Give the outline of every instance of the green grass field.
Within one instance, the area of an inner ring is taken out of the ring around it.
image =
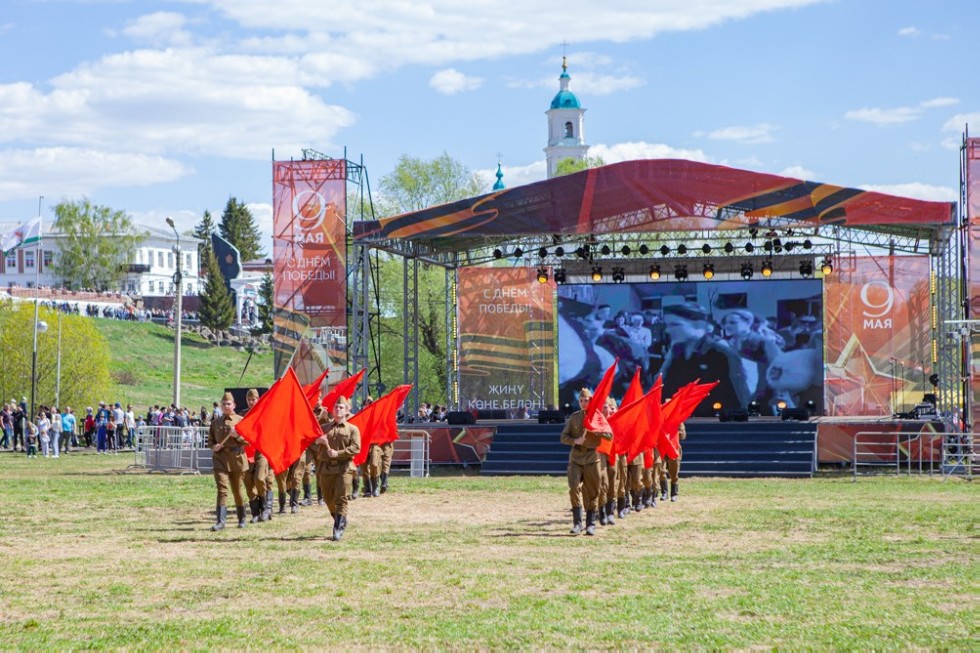
[[[107,340],[111,354],[111,372],[129,377],[135,382],[128,384],[113,383],[107,400],[133,404],[135,409],[145,411],[150,404],[170,404],[173,399],[174,330],[152,323],[140,323],[107,319],[95,319],[94,323]],[[232,348],[211,346],[197,335],[185,333],[182,339],[181,376],[181,403],[192,410],[219,400],[224,387],[268,387],[273,381],[273,354],[268,347],[263,353],[254,355],[245,370],[248,353],[239,352]],[[239,381],[244,369],[246,375]]]
[[[976,490],[959,479],[899,478],[788,480],[683,480],[681,501],[632,515],[593,538],[568,536],[569,519],[564,479],[453,477],[422,479],[393,478],[392,491],[380,498],[354,500],[344,541],[330,542],[327,509],[315,506],[240,530],[210,533],[214,495],[212,478],[121,473],[130,458],[75,454],[52,461],[2,453],[0,463],[4,508],[0,525],[0,647],[7,649],[96,648],[537,648],[660,648],[975,649],[977,630]]]

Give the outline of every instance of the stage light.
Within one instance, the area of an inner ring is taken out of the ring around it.
[[[655,280],[659,280],[661,276],[661,271],[659,265],[651,265],[649,272],[650,279]]]
[[[674,272],[674,276],[676,280],[681,281],[688,279],[688,273],[686,265],[677,265]]]
[[[712,250],[712,248],[710,244],[706,243],[704,243],[701,249],[704,254],[709,254]]]
[[[772,252],[773,250],[773,245],[772,241],[767,240],[764,244],[764,250],[768,252]]]
[[[556,283],[560,285],[565,283],[567,278],[565,268],[557,268],[554,272],[554,279]]]
[[[939,375],[934,373],[930,375],[928,379],[930,383],[933,387],[938,387],[939,381]]]
[[[748,405],[748,411],[750,416],[759,416],[761,407],[759,402],[756,400],[752,400]]]
[[[587,246],[579,246],[575,251],[576,256],[582,259],[588,258],[588,251],[589,251]]]
[[[800,262],[799,271],[801,276],[808,279],[812,278],[814,270],[812,261],[805,260]]]
[[[622,249],[621,247],[621,252],[623,256],[629,256],[631,252],[631,248],[627,245],[623,245]]]
[[[744,248],[747,253],[751,253],[754,251],[754,247],[755,247],[752,242],[747,242]]]
[[[750,237],[754,238],[756,237],[758,233],[758,229],[754,227],[753,227],[749,229],[749,231]]]
[[[821,265],[821,271],[824,276],[829,276],[833,272],[833,268],[832,263],[830,258],[825,258]]]
[[[722,408],[722,403],[720,402],[714,402],[712,406],[713,410],[717,411],[716,412],[721,410]]]
[[[767,261],[762,264],[761,269],[762,275],[766,277],[770,277],[773,273],[773,269],[771,261]]]
[[[812,241],[808,239],[807,239],[803,241],[802,245],[804,249],[808,250],[812,248]]]
[[[808,400],[806,403],[806,408],[808,412],[811,416],[815,414],[816,410],[816,403],[812,400]]]
[[[740,272],[741,276],[744,280],[749,280],[753,277],[754,273],[753,267],[751,263],[742,263]]]
[[[607,256],[610,254],[611,250],[609,246],[607,245],[603,245],[600,251],[602,255]]]
[[[542,284],[548,283],[549,277],[548,268],[542,267],[538,269],[537,276],[537,281]]]
[[[645,244],[641,244],[640,248],[639,246],[639,251],[641,255],[645,256],[650,252],[649,247]]]
[[[503,254],[501,250],[497,248],[493,250],[493,254],[492,254],[494,259],[498,259],[502,258]]]
[[[560,246],[556,248],[554,253],[556,257],[560,258],[564,256],[565,252],[564,248]]]
[[[668,256],[670,252],[670,247],[665,244],[660,247],[660,253],[664,256]]]
[[[515,259],[521,258],[523,255],[523,250],[519,247],[514,250],[513,255]]]
[[[731,242],[727,242],[724,246],[724,250],[725,252],[730,254],[734,252],[734,246]]]
[[[616,283],[622,283],[625,279],[625,273],[624,268],[620,267],[614,267],[612,273],[612,280]]]
[[[538,251],[539,258],[545,258],[548,256],[548,252],[546,248],[545,247],[541,247]]]
[[[602,271],[602,267],[593,267],[591,277],[593,281],[601,281],[603,277]]]
[[[710,263],[706,263],[703,267],[703,274],[704,278],[709,280],[713,278],[714,274],[714,266]]]
[[[787,406],[787,402],[784,400],[779,400],[776,405],[777,409],[781,411],[785,409]]]
[[[791,252],[797,243],[793,242],[794,241],[789,241],[784,244],[784,247],[787,252]]]
[[[687,248],[685,244],[680,244],[677,248],[677,253],[680,255],[685,255],[687,252]]]

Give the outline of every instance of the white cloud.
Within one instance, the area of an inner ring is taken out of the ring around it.
[[[547,179],[546,161],[542,160],[523,166],[512,166],[502,165],[501,169],[504,174],[503,182],[508,189]],[[475,171],[481,178],[496,183],[496,168]],[[487,183],[483,192],[490,192],[492,183]]]
[[[478,77],[468,76],[452,68],[439,71],[432,75],[429,81],[429,86],[438,92],[445,95],[453,95],[461,92],[474,90],[480,87],[483,83],[485,79]]]
[[[922,32],[918,28],[910,26],[911,27],[905,27],[898,30],[898,36],[914,38],[913,37],[921,36]]]
[[[918,182],[900,184],[882,184],[876,185],[872,184],[859,186],[860,189],[928,201],[939,201],[950,202],[957,201],[959,197],[958,191],[950,187],[932,185]]]
[[[962,133],[967,125],[973,125],[975,130],[980,124],[980,112],[974,112],[970,113],[965,113],[957,114],[948,119],[943,125],[942,130],[946,132],[955,132]]]
[[[121,32],[126,36],[140,43],[155,46],[186,46],[192,42],[191,34],[183,29],[187,22],[185,15],[172,12],[158,12],[144,15],[128,23]]]
[[[606,95],[621,91],[636,88],[645,84],[644,79],[631,74],[616,75],[584,71],[573,73],[570,88],[573,92],[594,96]],[[511,80],[507,83],[510,88],[528,88],[535,89],[540,88],[552,90],[557,88],[557,75],[549,75],[533,79],[523,79]]]
[[[958,104],[959,100],[958,98],[948,97],[937,97],[920,103],[920,107],[925,108],[925,109],[943,107]]]
[[[805,180],[814,180],[819,175],[816,172],[798,164],[796,165],[789,166],[777,173],[778,175]]]
[[[188,167],[174,160],[145,154],[115,153],[83,148],[54,147],[29,150],[0,150],[0,201],[23,199],[40,196],[73,198],[84,195],[89,195],[102,188],[144,186],[176,180],[193,173]]]
[[[774,141],[772,132],[779,127],[766,123],[762,123],[754,126],[733,126],[715,130],[710,132],[694,132],[696,137],[705,137],[715,140],[727,140],[734,141],[745,144],[752,144],[769,143]]]
[[[917,119],[921,113],[920,109],[909,107],[901,107],[892,109],[870,108],[865,108],[854,110],[850,110],[845,113],[845,118],[851,120],[871,123],[879,126],[897,124],[909,122]]]
[[[598,156],[607,164],[631,160],[654,159],[685,159],[704,162],[710,162],[710,158],[700,149],[693,150],[673,147],[665,144],[657,143],[648,143],[644,141],[630,141],[610,145],[600,144],[590,147],[589,156]]]

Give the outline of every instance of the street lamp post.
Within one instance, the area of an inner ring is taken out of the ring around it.
[[[174,362],[174,383],[173,401],[175,408],[179,409],[181,405],[180,400],[181,350],[182,306],[182,286],[181,255],[179,234],[172,218],[168,216],[165,221],[173,230],[177,239],[176,250],[176,271],[173,277],[176,292],[175,305],[175,339]]]

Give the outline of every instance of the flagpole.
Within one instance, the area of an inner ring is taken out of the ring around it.
[[[32,364],[31,385],[31,399],[29,415],[26,417],[29,421],[34,419],[35,413],[35,402],[37,382],[37,361],[38,339],[39,307],[39,271],[42,257],[43,235],[43,222],[41,210],[43,196],[39,196],[38,209],[38,240],[37,253],[35,259],[35,281],[33,335]]]

